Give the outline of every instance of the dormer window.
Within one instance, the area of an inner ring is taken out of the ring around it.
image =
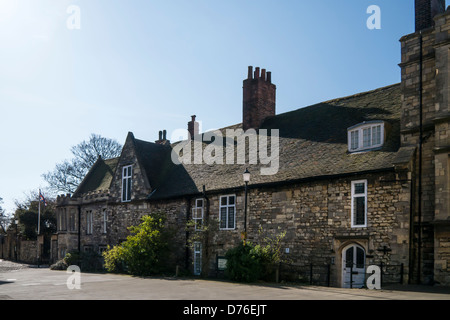
[[[351,152],[365,151],[380,148],[382,147],[384,142],[385,136],[385,127],[383,121],[367,121],[348,128],[348,151]]]

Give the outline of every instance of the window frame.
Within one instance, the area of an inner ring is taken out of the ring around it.
[[[58,231],[66,232],[67,230],[67,208],[61,208],[59,215],[58,227],[59,227]]]
[[[375,149],[380,148],[384,145],[385,137],[385,121],[368,121],[351,127],[347,129],[348,133],[348,152],[353,153],[362,151],[366,151]],[[379,143],[374,144],[373,141],[376,140],[377,143],[379,139]],[[380,136],[378,137],[378,131]]]
[[[107,210],[108,209],[104,208],[102,210],[102,234],[107,234],[107,227],[108,217]]]
[[[228,194],[230,195],[226,195],[220,196],[219,201],[219,229],[222,230],[235,230],[236,228],[236,202],[237,198],[235,194]],[[229,208],[233,208],[234,209],[233,216],[233,226],[229,228],[229,217],[230,213],[229,212]],[[222,208],[226,208],[226,214],[225,227],[222,227]],[[229,199],[230,197],[234,197],[234,204],[230,205],[229,203]],[[222,200],[223,198],[227,198],[227,203],[226,205],[222,205]]]
[[[69,209],[68,220],[68,231],[73,232],[77,231],[76,230],[76,212],[75,208],[71,208]]]
[[[126,165],[122,167],[122,174],[121,185],[122,183],[121,190],[122,188],[121,197],[121,202],[130,202],[131,200],[132,184],[133,166],[131,165]],[[128,168],[129,170],[129,175],[128,172]]]
[[[368,184],[366,179],[362,179],[364,180],[356,180],[351,182],[351,227],[354,228],[360,228],[367,227],[367,221],[368,195],[367,197],[368,191]],[[355,199],[358,198],[364,198],[364,224],[356,224],[357,216],[356,218],[357,211],[356,213],[357,208],[355,208]],[[358,184],[362,184],[360,183],[364,183],[364,193],[356,193],[355,190],[355,185]]]
[[[193,208],[192,209],[192,219],[194,222],[194,227],[195,231],[201,231],[201,226],[203,226],[204,214],[204,203],[205,199],[203,198],[198,198],[196,199],[195,199]],[[202,216],[198,217],[198,210],[200,210]],[[203,201],[202,202],[201,206],[198,205],[199,200]]]
[[[193,247],[193,259],[194,275],[201,275],[202,269],[202,247],[203,247],[201,242],[194,242]]]
[[[92,235],[93,233],[93,210],[86,210],[86,234],[88,235]]]

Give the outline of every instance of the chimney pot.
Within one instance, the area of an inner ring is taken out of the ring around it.
[[[255,69],[254,75],[254,79],[259,79],[260,77],[260,69],[261,68],[257,67]]]
[[[165,130],[161,130],[163,131],[159,131],[159,139],[154,142],[157,144],[162,145],[166,145],[170,143],[170,141],[166,139],[166,137],[167,131]]]
[[[253,66],[249,66],[248,69],[248,75],[247,79],[251,80],[253,77]]]
[[[199,123],[195,121],[196,117],[196,115],[192,115],[191,117],[191,121],[189,122],[188,123],[188,130],[190,137],[190,139],[194,140],[194,136],[199,134]]]

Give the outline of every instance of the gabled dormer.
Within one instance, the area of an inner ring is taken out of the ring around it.
[[[386,140],[386,125],[385,121],[379,120],[373,121],[366,121],[355,125],[347,129],[348,135],[348,152],[352,153],[365,151],[376,150],[380,149],[384,144]]]
[[[157,189],[161,183],[161,177],[164,172],[164,166],[165,160],[169,158],[171,149],[168,140],[163,143],[154,143],[136,139],[131,131],[128,134],[120,156],[110,190],[112,201],[125,203],[137,200],[142,200],[147,199],[148,195]],[[161,138],[158,142],[162,142]]]
[[[115,174],[111,184],[111,188],[110,193],[113,199],[118,202],[129,202],[136,199],[145,198],[151,189],[145,170],[141,164],[139,152],[137,151],[136,140],[134,137],[133,133],[129,132],[122,150],[121,156],[119,158]]]

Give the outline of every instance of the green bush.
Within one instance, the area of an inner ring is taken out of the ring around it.
[[[261,278],[264,270],[264,264],[263,257],[260,251],[256,250],[254,246],[249,243],[245,244],[241,243],[238,247],[228,250],[225,256],[227,260],[226,269],[226,274],[228,278],[235,281],[244,282],[253,282]]]
[[[109,245],[107,249],[107,250],[103,252],[104,262],[104,267],[105,267],[107,271],[114,273],[126,273],[125,259],[124,248],[121,246],[114,246],[112,249]]]
[[[135,275],[142,276],[161,273],[164,269],[168,250],[168,233],[165,229],[165,214],[161,213],[154,213],[154,214],[141,217],[141,225],[130,227],[132,235],[128,236],[126,241],[119,245],[112,248],[108,248],[103,254],[105,261],[105,268],[110,272],[126,272]]]
[[[261,227],[258,232],[261,244],[254,245],[248,242],[246,244],[242,243],[237,247],[229,250],[226,254],[227,262],[226,271],[226,275],[232,280],[243,282],[253,282],[257,280],[266,280],[273,279],[274,273],[274,266],[278,264],[282,261],[281,246],[281,242],[287,232],[282,232],[278,234],[265,235]]]

